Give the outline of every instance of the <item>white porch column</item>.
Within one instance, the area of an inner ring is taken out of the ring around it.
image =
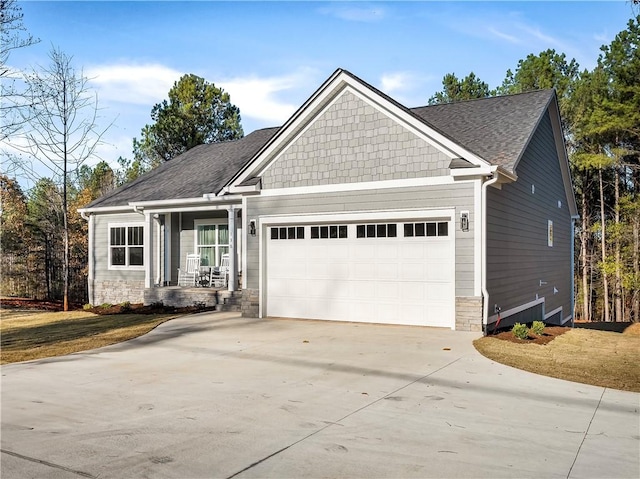
[[[237,286],[238,271],[236,247],[237,241],[236,216],[236,209],[233,205],[228,208],[228,221],[229,243],[229,278],[228,291],[235,291]]]
[[[164,262],[165,266],[165,272],[164,277],[165,285],[170,285],[172,278],[172,266],[171,262],[172,244],[172,213],[165,213],[165,229],[164,250],[165,258]]]
[[[153,243],[153,215],[146,212],[144,214],[145,219],[144,230],[144,267],[145,275],[144,288],[153,288],[153,250],[154,252]]]

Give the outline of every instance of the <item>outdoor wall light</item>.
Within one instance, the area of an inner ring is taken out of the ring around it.
[[[249,232],[251,236],[256,236],[256,220],[250,220],[249,225]]]
[[[462,211],[460,215],[460,226],[462,231],[464,232],[468,232],[469,230],[469,212],[467,211]]]

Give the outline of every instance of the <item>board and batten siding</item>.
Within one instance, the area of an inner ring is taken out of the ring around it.
[[[389,211],[389,219],[394,217],[393,210],[434,209],[456,208],[456,214],[454,219],[456,260],[456,296],[473,296],[474,288],[474,219],[473,198],[474,186],[473,182],[462,182],[454,184],[414,187],[293,195],[253,197],[247,198],[247,218],[256,219],[266,215],[298,215],[328,213],[371,212],[380,212]],[[247,289],[259,289],[259,236],[252,237],[247,235]],[[464,210],[470,211],[470,227],[468,232],[460,232],[459,213]],[[266,233],[259,230],[258,235]]]
[[[278,152],[275,161],[262,173],[262,189],[268,189],[351,183],[448,175],[449,158],[434,146],[350,91],[345,89],[326,110],[318,114],[298,137],[290,141]]]
[[[487,219],[487,287],[489,294],[489,316],[495,314],[495,304],[504,312],[544,297],[546,314],[562,306],[562,320],[571,316],[571,233],[572,223],[553,135],[551,121],[548,111],[541,121],[516,169],[518,180],[514,183],[504,184],[501,190],[488,188]],[[548,221],[553,221],[553,246],[548,246]]]

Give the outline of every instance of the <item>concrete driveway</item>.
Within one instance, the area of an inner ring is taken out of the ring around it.
[[[230,313],[208,313],[171,320],[144,337],[115,346],[69,356],[1,367],[1,474],[3,479],[36,477],[57,478],[254,478],[459,477],[640,478],[639,395],[537,376],[497,364],[479,355],[471,346],[476,334],[429,328],[289,320],[249,320]]]

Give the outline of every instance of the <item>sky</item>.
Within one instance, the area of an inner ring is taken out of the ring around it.
[[[230,93],[232,103],[239,107],[245,134],[264,127],[281,125],[338,68],[344,68],[409,107],[425,105],[433,94],[442,89],[442,77],[449,72],[461,77],[473,72],[493,88],[501,84],[508,69],[515,70],[519,60],[550,48],[577,60],[582,68],[594,68],[602,44],[609,44],[633,16],[632,4],[623,0],[609,1],[502,1],[496,2],[464,1],[357,2],[209,1],[170,2],[166,1],[20,1],[27,31],[41,40],[39,44],[13,51],[8,62],[11,67],[22,69],[49,65],[48,53],[54,46],[72,57],[75,68],[82,71],[97,94],[100,111],[99,124],[108,129],[91,165],[103,159],[116,168],[118,157],[132,158],[132,141],[151,120],[151,107],[167,98],[169,89],[183,74],[194,73]]]

